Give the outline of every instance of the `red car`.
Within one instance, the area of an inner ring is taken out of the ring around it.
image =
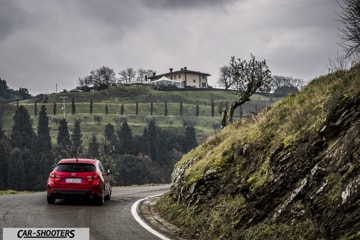
[[[98,205],[103,205],[105,200],[110,200],[112,191],[110,175],[110,171],[105,171],[101,161],[94,159],[88,159],[72,158],[70,159],[63,159],[59,161],[53,171],[50,173],[47,186],[47,202],[50,204],[55,204],[56,199],[79,198],[87,198],[94,199]]]

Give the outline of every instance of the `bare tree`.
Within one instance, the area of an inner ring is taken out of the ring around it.
[[[137,81],[142,83],[147,81],[147,78],[151,76],[152,76],[154,71],[152,70],[146,70],[142,68],[139,68],[137,72],[137,78],[136,76]]]
[[[119,72],[120,78],[120,82],[124,82],[126,83],[131,82],[135,79],[136,75],[136,71],[132,68],[130,67],[126,69]]]
[[[100,68],[92,71],[91,70],[90,75],[89,75],[83,78],[79,78],[79,82],[80,86],[86,86],[93,85],[96,90],[100,87],[107,87],[113,85],[116,81],[115,74],[114,70],[108,67],[104,66]]]
[[[340,20],[343,24],[343,26],[340,30],[342,34],[341,36],[342,42],[340,45],[344,48],[345,55],[343,56],[346,58],[353,56],[360,56],[360,0],[342,0],[343,3],[339,3],[341,10],[339,14]]]
[[[256,60],[254,55],[251,54],[251,57],[249,61],[239,59],[231,58],[230,65],[231,78],[233,79],[233,86],[236,90],[237,98],[235,101],[231,102],[229,112],[227,108],[219,108],[219,110],[222,115],[222,127],[226,126],[228,123],[232,123],[233,119],[233,115],[236,108],[241,105],[248,101],[250,101],[250,97],[257,91],[267,92],[270,91],[272,78],[271,77],[271,72],[268,67],[265,60],[261,61]]]
[[[304,81],[303,80],[298,78],[294,78],[290,76],[284,77],[286,76],[273,75],[272,78],[272,89],[275,90],[282,87],[292,87],[298,89],[296,90],[300,90],[304,85]]]
[[[220,68],[220,74],[218,82],[219,84],[224,85],[224,86],[226,90],[230,88],[231,88],[232,84],[233,84],[233,80],[231,74],[231,68],[228,66],[224,66]]]
[[[136,76],[137,81],[142,83],[144,82],[146,77],[146,73],[147,71],[145,69],[139,68],[137,72],[137,78]]]

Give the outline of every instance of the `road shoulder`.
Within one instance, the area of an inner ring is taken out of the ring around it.
[[[141,217],[143,221],[147,224],[153,229],[159,232],[165,236],[169,239],[178,240],[184,240],[188,239],[185,234],[181,229],[174,225],[170,223],[160,215],[156,208],[157,203],[161,196],[154,196],[143,199],[139,202],[137,211],[139,216]]]

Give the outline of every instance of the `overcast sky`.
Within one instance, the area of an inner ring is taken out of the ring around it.
[[[34,95],[40,93],[51,93],[57,91],[75,88],[78,84],[78,78],[88,75],[90,71],[105,66],[112,68],[117,73],[129,67],[155,70],[159,74],[168,72],[170,68],[177,70],[186,66],[190,70],[199,71],[211,74],[209,81],[212,86],[217,85],[220,66],[228,65],[231,56],[248,60],[252,52],[258,60],[266,59],[272,74],[300,78],[306,81],[328,73],[329,60],[334,59],[341,50],[339,46],[339,25],[337,13],[339,9],[336,0],[0,0],[0,78],[5,80],[12,89],[26,88]]]

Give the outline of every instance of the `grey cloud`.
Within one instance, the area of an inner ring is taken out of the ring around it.
[[[107,25],[112,26],[119,28],[123,27],[126,28],[130,27],[135,26],[142,21],[142,15],[143,13],[136,0],[124,0],[120,1],[114,0],[103,1],[93,0],[88,0],[84,1],[77,1],[75,2],[78,12],[84,17],[91,19],[95,19],[100,21]]]
[[[2,40],[9,36],[12,32],[17,30],[26,23],[26,17],[25,19],[26,14],[22,9],[18,7],[14,1],[8,0],[0,0],[0,40]]]
[[[336,0],[279,0],[265,1],[243,0],[33,0],[0,0],[0,77],[5,78],[13,88],[28,87],[31,93],[39,93],[53,90],[56,82],[60,89],[72,89],[77,83],[77,79],[86,75],[91,71],[103,65],[109,66],[117,72],[127,67],[142,67],[151,68],[160,72],[167,71],[169,67],[178,68],[185,66],[212,74],[211,79],[216,82],[219,67],[228,63],[231,55],[247,59],[251,51],[257,58],[266,59],[275,74],[291,75],[295,77],[313,76],[318,73],[327,62],[332,53],[336,54],[336,47],[333,42],[337,39],[333,18],[335,18]],[[330,46],[322,49],[322,45]]]
[[[182,9],[186,8],[211,7],[223,6],[229,3],[231,3],[239,0],[153,0],[151,1],[147,0],[143,0],[145,5],[149,7],[155,8],[168,9]]]

